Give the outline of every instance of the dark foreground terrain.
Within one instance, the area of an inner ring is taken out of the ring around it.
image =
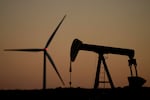
[[[141,98],[144,99],[149,99],[150,97],[150,88],[146,87],[138,88],[130,88],[126,87],[124,88],[106,89],[95,89],[97,90],[92,89],[76,88],[58,88],[54,89],[38,90],[0,90],[0,97],[3,98],[17,98],[21,99],[28,98],[30,99],[32,97],[36,99],[37,98],[44,98],[54,100],[58,99],[61,100],[94,100],[100,100],[110,98],[114,100],[115,99],[129,99],[134,98],[134,100],[137,99]]]

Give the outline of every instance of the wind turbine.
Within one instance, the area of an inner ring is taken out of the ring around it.
[[[61,76],[58,71],[55,64],[50,55],[47,51],[49,49],[47,48],[50,44],[50,43],[52,40],[57,31],[64,20],[66,16],[67,15],[65,15],[56,28],[47,42],[44,48],[40,49],[42,48],[34,48],[30,49],[32,48],[28,49],[6,49],[3,51],[15,51],[30,52],[43,52],[44,56],[43,67],[43,90],[47,89],[46,88],[46,56],[48,58],[52,65],[57,74],[63,85],[65,85],[63,79],[62,80]]]

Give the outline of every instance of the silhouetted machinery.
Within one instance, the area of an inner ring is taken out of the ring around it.
[[[115,88],[114,84],[112,80],[111,76],[107,67],[107,65],[105,61],[104,54],[113,54],[124,55],[129,57],[129,61],[128,59],[130,69],[131,75],[132,76],[128,77],[129,82],[129,86],[132,87],[141,87],[145,82],[145,80],[143,78],[139,77],[138,78],[137,67],[136,59],[134,59],[134,50],[132,49],[114,48],[116,47],[101,46],[88,44],[83,44],[82,41],[78,40],[79,39],[74,39],[73,44],[72,42],[70,57],[71,55],[70,68],[70,74],[72,70],[71,69],[71,62],[75,61],[75,59],[79,51],[79,50],[83,50],[90,51],[97,53],[99,55],[98,60],[97,68],[96,73],[94,87],[94,89],[97,89],[99,85],[99,83],[102,81],[99,81],[101,64],[102,62],[104,66],[104,69],[106,73],[108,79],[108,83],[110,83],[111,88]],[[133,74],[131,66],[134,65],[135,69],[135,71],[136,75],[134,77]],[[71,85],[71,80],[70,82],[70,87]]]

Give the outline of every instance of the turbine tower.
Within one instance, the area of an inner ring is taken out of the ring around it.
[[[52,65],[57,74],[63,85],[65,85],[65,84],[62,78],[57,69],[55,64],[50,55],[47,51],[48,49],[48,45],[49,47],[50,43],[55,35],[60,26],[64,20],[66,16],[67,15],[65,15],[56,28],[50,37],[46,44],[44,48],[34,48],[30,49],[32,48],[28,49],[6,49],[3,51],[15,51],[30,52],[43,52],[44,57],[43,64],[43,90],[47,89],[46,88],[46,56],[48,58]]]

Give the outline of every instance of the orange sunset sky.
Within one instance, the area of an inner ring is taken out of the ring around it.
[[[65,87],[69,87],[69,72],[70,52],[71,44],[76,37],[84,43],[99,45],[115,47],[133,49],[135,50],[135,57],[137,61],[138,75],[143,78],[147,80],[144,86],[150,87],[150,17],[150,0],[0,0],[0,89],[42,89],[43,69],[43,52],[36,53],[24,52],[6,52],[2,50],[6,49],[29,48],[44,48],[45,44],[56,27],[65,14],[67,15],[66,18],[60,27],[48,48],[48,52],[49,52],[57,67],[66,85],[63,86],[51,64],[47,58],[47,88]],[[85,51],[79,51],[76,60],[72,64],[72,86],[74,87],[93,88],[94,83],[97,64],[98,60],[98,56],[96,53]],[[107,54],[105,56],[108,67],[114,83],[115,87],[123,87],[128,85],[128,81],[127,77],[130,76],[130,71],[128,65],[128,57],[120,55]]]

